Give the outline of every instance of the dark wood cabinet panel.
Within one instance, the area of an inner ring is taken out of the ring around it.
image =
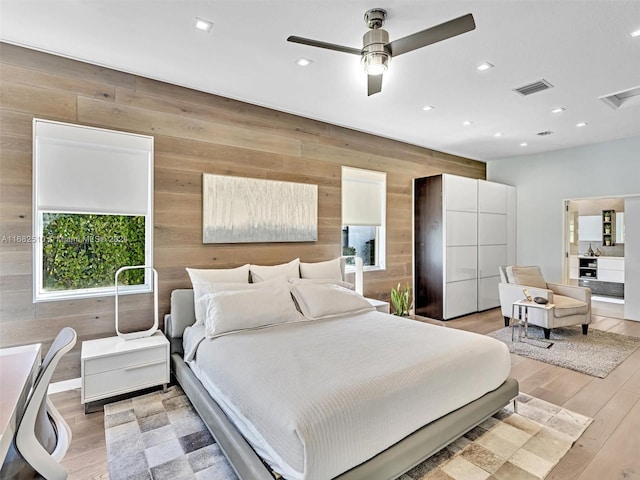
[[[414,215],[415,243],[414,247],[415,255],[415,314],[438,319],[443,319],[444,298],[443,285],[443,244],[444,240],[443,223],[443,198],[442,194],[443,178],[440,174],[439,176],[414,179]]]

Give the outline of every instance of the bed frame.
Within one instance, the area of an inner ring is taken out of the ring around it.
[[[392,480],[398,477],[446,446],[476,426],[508,404],[517,397],[519,389],[517,380],[508,378],[501,386],[476,400],[426,425],[374,457],[338,476],[334,480]],[[182,335],[186,327],[195,323],[193,289],[182,289],[171,292],[171,313],[165,317],[165,333],[170,342],[171,354],[171,369],[173,375],[210,431],[240,480],[273,480],[273,475],[206,390],[183,359]]]

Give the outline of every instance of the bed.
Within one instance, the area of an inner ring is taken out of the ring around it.
[[[171,292],[171,314],[165,318],[165,332],[171,343],[171,365],[173,374],[220,446],[239,478],[243,480],[267,480],[275,478],[267,463],[291,480],[318,480],[395,479],[499,410],[518,395],[518,383],[508,376],[510,366],[509,353],[504,345],[487,337],[417,322],[370,310],[315,320],[273,325],[207,338],[204,325],[196,323],[193,289],[182,289]]]

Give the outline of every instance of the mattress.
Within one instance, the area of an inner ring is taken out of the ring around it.
[[[330,479],[367,460],[423,426],[499,387],[510,372],[510,354],[503,343],[485,336],[423,323],[373,311],[352,316],[278,325],[264,329],[243,331],[213,339],[204,339],[204,329],[200,326],[187,328],[184,337],[185,357],[197,377],[256,451],[274,470],[290,480],[315,480]]]

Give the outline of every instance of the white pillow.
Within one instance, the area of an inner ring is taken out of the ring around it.
[[[330,278],[289,278],[289,283],[293,285],[321,284],[330,284],[337,285],[354,291],[354,284],[352,283]]]
[[[333,279],[343,281],[341,263],[341,258],[336,258],[336,259],[328,261],[312,263],[308,263],[300,262],[300,273],[302,278],[313,279]]]
[[[250,269],[252,282],[256,283],[275,278],[282,278],[286,280],[290,278],[300,278],[300,273],[299,268],[300,262],[298,258],[287,263],[273,266],[250,265],[249,268]]]
[[[278,324],[305,321],[305,319],[296,308],[287,285],[283,284],[275,287],[261,288],[246,290],[218,292],[206,295],[205,336],[211,338],[242,330],[261,328]]]
[[[249,284],[249,263],[240,267],[229,269],[200,269],[186,268],[191,280],[194,292],[194,306],[195,310],[196,324],[204,323],[204,309],[198,309],[198,300],[207,293],[211,293],[204,287],[214,283],[226,283]]]
[[[368,300],[358,293],[343,287],[331,284],[302,284],[292,285],[291,291],[303,315],[310,320],[314,320],[348,314],[353,314],[368,311],[375,310]]]
[[[225,269],[202,269],[186,268],[192,282],[196,281],[203,283],[249,283],[249,275],[250,265],[246,264],[237,268]]]
[[[196,324],[204,323],[206,316],[206,295],[213,293],[230,291],[251,290],[261,288],[277,286],[277,285],[289,287],[284,280],[279,278],[255,284],[249,283],[200,283],[194,284],[194,305],[196,320]],[[196,284],[199,295],[197,299],[195,298]]]

